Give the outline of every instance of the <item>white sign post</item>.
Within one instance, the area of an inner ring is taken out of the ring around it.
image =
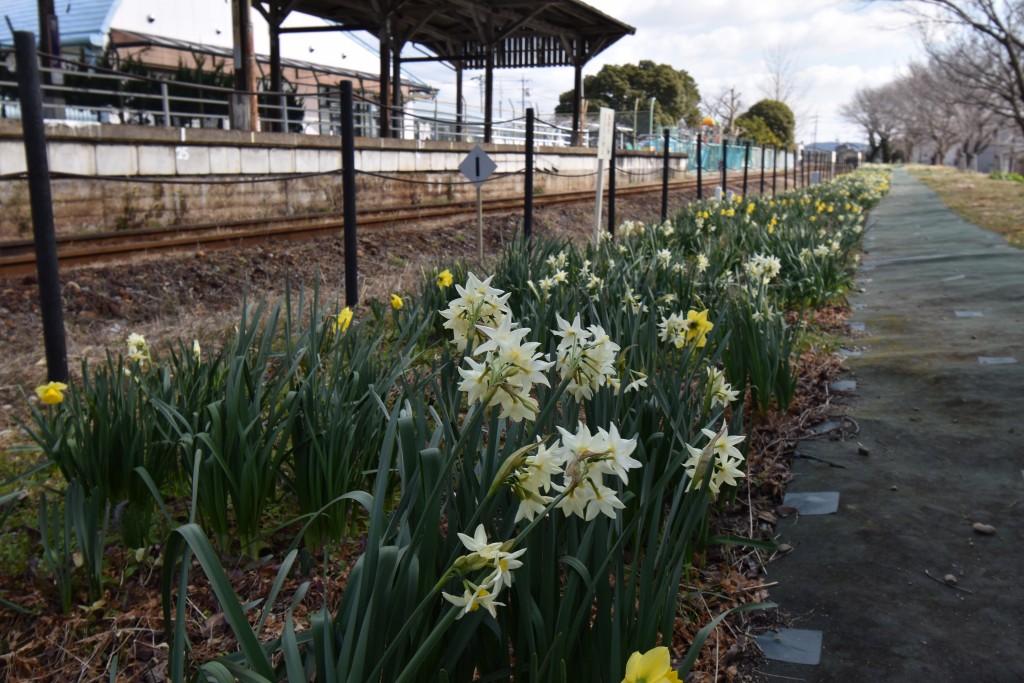
[[[610,108],[601,108],[599,114],[599,130],[597,152],[598,165],[595,213],[595,248],[600,246],[600,232],[602,208],[603,190],[604,162],[611,159],[611,152],[614,141],[614,110]]]
[[[458,167],[460,171],[476,188],[478,236],[479,260],[483,261],[483,228],[482,197],[481,192],[482,186],[489,178],[497,168],[496,164],[477,144]]]

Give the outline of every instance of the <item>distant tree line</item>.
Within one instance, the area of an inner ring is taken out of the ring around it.
[[[904,74],[890,83],[862,89],[840,110],[844,117],[860,126],[868,137],[871,159],[884,162],[910,160],[940,163],[952,156],[960,167],[974,168],[978,156],[1002,139],[1024,150],[1024,92],[1024,5],[1020,2],[998,2],[991,0],[912,0],[899,3],[917,15],[927,53],[926,62],[910,65]]]

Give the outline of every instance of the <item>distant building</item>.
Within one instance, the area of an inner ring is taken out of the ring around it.
[[[116,65],[132,60],[160,79],[173,79],[180,67],[232,74],[233,68],[231,5],[200,0],[177,0],[171,5],[137,0],[77,0],[56,11],[60,54],[68,60],[67,69],[80,70],[105,58]],[[357,98],[356,113],[357,135],[375,135],[377,105],[359,101],[360,95],[371,101],[378,99],[379,77],[373,69],[377,62],[376,45],[368,45],[344,31],[309,34],[291,34],[282,38],[283,89],[292,96],[287,98],[289,129],[297,132],[333,134],[339,119],[340,82],[352,81]],[[0,0],[0,14],[5,14],[15,29],[40,33],[36,2],[32,0]],[[254,27],[259,90],[270,90],[269,57],[260,52],[267,40],[259,25]],[[403,99],[432,98],[435,91],[415,79],[402,79]],[[174,125],[219,126],[227,122],[218,109],[217,116],[175,117]],[[6,22],[0,22],[0,44],[11,46],[14,41]],[[120,113],[96,110],[95,120],[117,123]],[[280,97],[277,102],[261,101],[261,109],[279,107]],[[299,20],[303,26],[325,22],[308,17]],[[150,119],[160,119],[160,107],[153,103]],[[312,56],[329,58],[326,64],[311,60]],[[134,123],[140,123],[138,112],[132,113]],[[254,25],[263,21],[253,12]]]

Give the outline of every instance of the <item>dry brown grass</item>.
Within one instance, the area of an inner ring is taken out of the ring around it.
[[[937,193],[942,201],[953,211],[965,219],[983,228],[1000,234],[1013,246],[1024,248],[1024,183],[1007,180],[994,180],[983,174],[970,171],[960,171],[952,168],[917,165],[906,166],[909,172]]]

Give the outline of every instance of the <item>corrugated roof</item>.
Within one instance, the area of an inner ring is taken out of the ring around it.
[[[62,47],[83,46],[103,47],[110,23],[122,0],[54,0]],[[9,19],[15,30],[28,30],[38,35],[39,25],[37,10],[37,3],[32,0],[0,0],[0,16],[5,15]],[[6,21],[0,21],[0,43],[6,46],[13,45],[13,38]]]

